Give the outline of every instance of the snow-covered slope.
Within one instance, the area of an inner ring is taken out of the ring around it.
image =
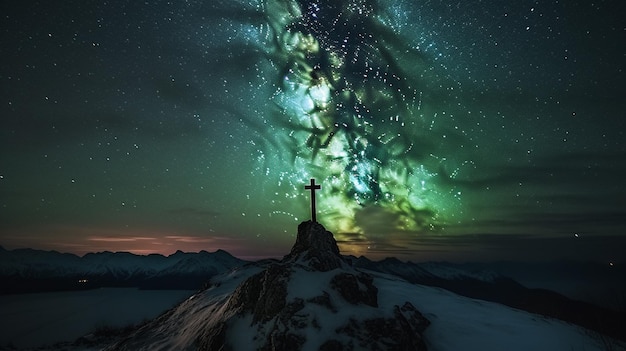
[[[544,317],[490,302],[463,297],[442,289],[411,284],[391,276],[375,274],[375,283],[379,288],[380,300],[390,302],[407,299],[429,319],[431,323],[423,335],[429,350],[479,350],[484,351],[513,350],[603,350],[604,346],[599,338],[591,337],[592,334],[580,327],[557,320]]]
[[[602,350],[603,344],[582,328],[561,321],[543,317],[494,303],[463,297],[439,288],[413,284],[395,275],[356,268],[339,255],[332,235],[317,223],[305,222],[299,226],[297,240],[290,254],[282,260],[251,264],[213,278],[209,288],[191,297],[159,318],[149,323],[127,338],[110,346],[108,350],[403,350],[585,350]]]
[[[541,289],[530,289],[509,278],[480,267],[468,267],[442,262],[418,263],[402,262],[394,258],[389,258],[379,261],[371,261],[363,257],[356,258],[350,257],[351,262],[358,268],[395,275],[415,284],[439,287],[467,297],[500,303],[508,306],[574,323],[626,341],[626,312],[604,308],[587,302],[574,300],[552,291]]]
[[[404,277],[412,281],[426,281],[434,279],[453,280],[474,280],[488,283],[492,283],[500,279],[507,279],[507,278],[493,271],[482,269],[476,269],[472,270],[460,268],[444,262],[430,262],[420,263],[404,262],[392,257],[379,261],[372,261],[362,256],[358,258],[351,256],[349,258],[353,265],[357,267],[370,269],[381,272],[384,272]]]

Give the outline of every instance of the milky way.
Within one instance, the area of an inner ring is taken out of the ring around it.
[[[225,1],[15,2],[5,6],[1,14],[0,117],[0,245],[10,248],[28,246],[76,252],[119,250],[146,253],[223,248],[245,257],[279,256],[292,245],[295,225],[309,218],[308,194],[304,187],[312,177],[323,187],[318,193],[318,220],[334,233],[344,254],[435,259],[474,257],[551,256],[607,255],[623,237],[624,200],[626,107],[624,65],[626,33],[621,2],[550,1],[474,2],[383,0],[320,1],[276,0]]]
[[[421,82],[430,66],[417,45],[411,45],[399,29],[386,24],[397,22],[398,13],[383,11],[378,4],[363,1],[337,2],[269,2],[262,4],[268,24],[260,27],[261,47],[273,69],[264,74],[275,77],[274,88],[266,112],[272,126],[264,136],[269,146],[261,155],[261,161],[277,151],[272,148],[278,146],[283,154],[268,163],[269,177],[288,184],[291,198],[302,193],[302,185],[312,176],[322,183],[320,214],[326,224],[340,233],[364,233],[360,220],[374,217],[391,228],[414,231],[431,231],[443,226],[448,218],[447,211],[460,210],[460,194],[454,187],[442,188],[437,183],[438,173],[447,160],[447,155],[431,140],[443,137],[433,126],[437,112],[425,108],[428,102],[424,95],[425,86]]]

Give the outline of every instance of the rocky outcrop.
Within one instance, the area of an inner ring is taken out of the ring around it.
[[[311,221],[304,221],[298,227],[298,231],[296,241],[288,255],[283,258],[283,262],[288,263],[301,262],[315,270],[324,272],[339,268],[347,264],[341,255],[335,240],[333,234],[325,229],[321,224]]]
[[[401,307],[395,305],[393,309],[393,317],[389,318],[380,318],[368,319],[360,321],[352,319],[348,322],[346,326],[338,329],[337,333],[347,335],[351,337],[351,342],[343,344],[335,340],[328,340],[335,346],[341,344],[341,348],[334,348],[337,350],[401,350],[411,351],[412,350],[426,350],[426,346],[422,338],[421,334],[430,323],[411,303],[407,302]]]
[[[298,350],[427,350],[422,338],[422,333],[429,323],[411,303],[402,301],[398,305],[384,304],[390,307],[381,307],[376,280],[369,274],[359,271],[344,261],[333,237],[322,225],[310,221],[299,224],[297,239],[290,253],[280,261],[269,261],[263,264],[264,269],[241,280],[231,294],[216,298],[213,303],[204,305],[191,299],[187,304],[199,307],[185,309],[193,314],[202,311],[206,317],[202,322],[193,347],[202,350],[261,350],[265,351]],[[129,340],[120,344],[114,349],[131,350],[136,344]],[[214,289],[222,289],[228,280],[213,285]]]
[[[280,264],[273,264],[264,271],[249,278],[240,285],[232,295],[227,304],[227,309],[231,310],[235,310],[239,313],[251,313],[253,317],[253,323],[264,322],[276,316],[285,306],[285,301],[287,293],[287,281],[291,272],[288,267]]]
[[[377,295],[378,290],[373,283],[373,279],[370,275],[363,273],[356,274],[346,273],[339,273],[332,278],[330,284],[333,289],[339,292],[342,297],[348,302],[353,305],[362,304],[368,305],[374,307],[378,307]]]

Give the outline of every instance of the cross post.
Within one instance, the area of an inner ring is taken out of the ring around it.
[[[316,222],[316,207],[315,194],[315,190],[321,189],[321,185],[315,184],[315,179],[311,178],[310,181],[310,185],[306,185],[305,188],[306,189],[311,191],[311,217],[313,222]]]

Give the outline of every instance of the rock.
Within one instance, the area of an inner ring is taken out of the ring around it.
[[[397,318],[404,317],[409,324],[416,332],[421,333],[430,325],[430,321],[423,316],[411,303],[407,302],[401,307],[399,309],[396,304],[394,308],[394,313]]]
[[[376,286],[373,285],[373,279],[371,276],[364,273],[360,273],[357,275],[349,273],[339,273],[332,278],[330,284],[333,289],[339,292],[342,297],[348,302],[354,305],[363,304],[374,307],[378,307],[377,296],[378,290]]]
[[[296,314],[304,308],[304,301],[301,299],[296,299],[295,301],[286,305],[276,317],[264,344],[260,350],[269,351],[294,350],[300,350],[306,339],[298,333],[308,326],[307,319]]]
[[[337,245],[332,233],[328,232],[320,223],[309,221],[301,223],[298,227],[298,231],[296,241],[288,255],[283,258],[282,262],[291,263],[298,261],[311,267],[312,269],[322,271],[328,271],[339,268],[347,264],[341,256]]]
[[[360,321],[353,319],[345,326],[338,329],[337,333],[349,335],[358,345],[345,345],[340,349],[375,350],[404,351],[425,351],[427,349],[422,337],[422,331],[431,323],[425,318],[408,301],[401,308],[396,305],[394,305],[394,318],[377,318]]]
[[[307,302],[311,302],[324,307],[331,311],[335,313],[337,312],[337,310],[332,303],[329,295],[328,292],[324,291],[322,295],[316,296],[312,298],[307,300]]]
[[[256,264],[254,272],[258,272],[241,279],[230,295],[218,295],[212,302],[205,304],[198,297],[185,301],[179,309],[168,312],[186,320],[195,327],[187,329],[177,329],[178,319],[171,319],[167,316],[129,338],[110,348],[112,350],[132,350],[140,348],[141,340],[157,338],[165,327],[173,331],[170,335],[193,333],[193,345],[187,344],[187,349],[212,350],[224,351],[237,349],[270,351],[289,350],[426,350],[421,333],[430,323],[408,302],[384,309],[378,304],[378,289],[372,276],[356,269],[342,259],[332,234],[319,224],[309,221],[299,225],[297,239],[290,253],[281,261],[266,261]],[[178,348],[179,344],[165,339],[160,341],[171,348]],[[211,289],[223,290],[229,280],[225,280],[222,286],[215,284]],[[206,318],[196,318],[202,314]]]
[[[285,306],[285,301],[287,293],[287,282],[290,272],[289,268],[283,265],[277,264],[273,264],[264,271],[253,276],[244,281],[232,294],[227,304],[227,309],[234,309],[241,313],[244,312],[252,312],[253,316],[253,323],[266,321],[275,317]]]
[[[198,349],[201,350],[219,351],[224,350],[229,350],[225,345],[225,339],[226,327],[225,323],[221,322],[209,328],[204,331],[203,335],[200,336],[200,340]]]

